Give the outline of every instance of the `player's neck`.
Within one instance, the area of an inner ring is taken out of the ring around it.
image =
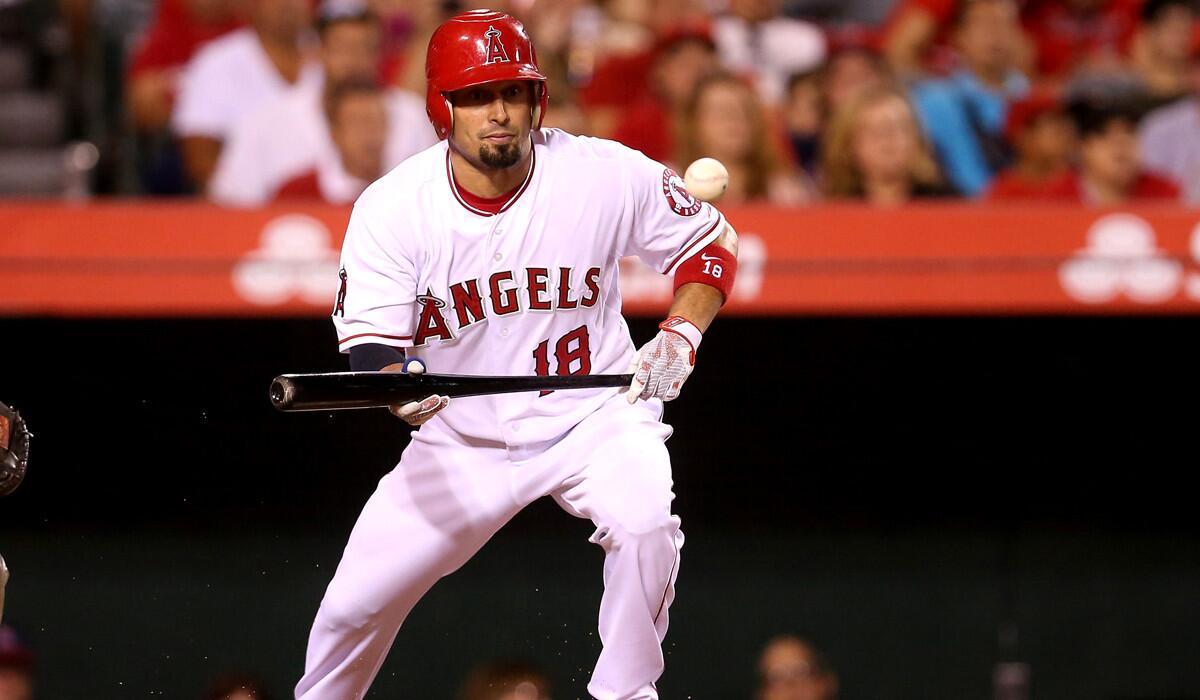
[[[466,158],[456,148],[450,148],[451,164],[454,180],[460,188],[480,198],[487,199],[497,198],[518,188],[526,179],[532,165],[532,149],[514,166],[507,168],[494,168],[480,167]]]

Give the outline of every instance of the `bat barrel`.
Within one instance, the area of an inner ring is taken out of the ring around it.
[[[270,388],[270,399],[273,405],[277,410],[284,411],[290,410],[294,403],[296,395],[295,383],[289,377],[283,376],[278,376],[272,382]]]
[[[438,392],[436,387],[429,386],[428,377],[398,373],[370,372],[345,372],[341,373],[294,374],[277,376],[271,384],[270,397],[273,405],[280,411],[302,411],[358,409],[381,407],[406,403]]]

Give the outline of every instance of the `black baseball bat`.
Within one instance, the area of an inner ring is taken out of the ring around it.
[[[276,409],[287,412],[325,410],[360,409],[391,406],[419,400],[434,394],[453,397],[536,391],[630,386],[632,374],[549,376],[482,376],[426,374],[409,374],[398,372],[339,372],[337,373],[287,374],[276,377],[270,386],[270,398]]]

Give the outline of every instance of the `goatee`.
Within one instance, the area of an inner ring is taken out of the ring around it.
[[[521,155],[518,145],[514,143],[494,145],[481,145],[479,153],[480,162],[491,168],[502,169],[512,167],[520,161]]]

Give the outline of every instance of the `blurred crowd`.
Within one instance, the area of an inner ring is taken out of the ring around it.
[[[1200,15],[1196,0],[492,0],[488,5],[520,16],[535,40],[551,99],[545,126],[620,141],[680,170],[702,155],[722,160],[732,174],[726,201],[803,205],[818,201],[861,201],[885,207],[919,199],[1046,200],[1106,205],[1141,199],[1200,203]],[[12,142],[42,134],[48,121],[69,137],[66,180],[47,178],[47,191],[78,195],[81,187],[104,194],[201,195],[228,206],[255,206],[283,198],[351,203],[368,182],[436,140],[424,114],[424,54],[429,35],[444,18],[475,5],[443,0],[60,0],[56,12],[44,2],[17,0],[0,6],[0,93],[58,94],[59,117],[25,106],[27,127],[0,106],[0,126],[15,129],[0,139],[0,192],[26,192],[37,184],[30,150]]]
[[[836,700],[838,696],[838,676],[823,653],[807,640],[791,635],[771,639],[760,653],[757,667],[758,687],[754,693],[756,700]],[[459,687],[458,700],[552,700],[552,685],[545,672],[535,665],[521,661],[502,660],[482,664],[471,671]],[[34,655],[12,627],[0,625],[0,700],[35,700]],[[236,673],[216,677],[201,696],[202,700],[268,700],[285,696],[272,694],[261,681],[252,675]]]

